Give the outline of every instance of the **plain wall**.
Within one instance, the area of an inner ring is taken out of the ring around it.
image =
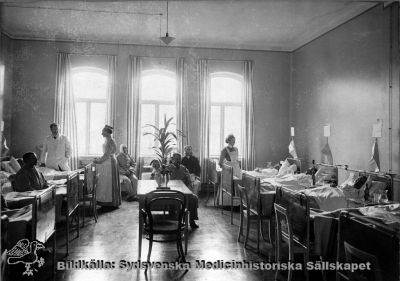
[[[254,60],[253,90],[254,100],[256,165],[264,164],[268,161],[276,162],[287,156],[287,146],[281,144],[287,142],[289,118],[288,114],[290,90],[289,76],[290,70],[290,53],[276,52],[195,48],[184,48],[149,46],[81,43],[51,42],[23,40],[13,40],[14,68],[12,95],[12,136],[10,144],[14,155],[19,156],[41,143],[44,136],[49,134],[48,124],[53,121],[54,113],[56,61],[57,52],[75,53],[71,60],[72,66],[105,66],[105,55],[116,55],[118,60],[117,80],[115,137],[117,144],[127,141],[128,64],[130,55],[149,57],[184,57],[186,61],[187,77],[187,91],[189,103],[189,140],[194,149],[194,153],[198,155],[199,149],[199,120],[197,60],[201,58],[226,61],[233,60]],[[81,56],[86,54],[91,56]]]
[[[392,158],[393,172],[399,173],[399,104],[398,39],[397,18],[393,16],[392,34],[394,34],[393,47],[393,58],[391,58],[390,44],[391,26],[391,8],[398,16],[396,4],[385,8],[380,4],[357,17],[298,49],[292,53],[291,116],[290,124],[296,128],[296,135],[295,139],[298,154],[309,164],[313,158],[319,162],[321,158],[321,150],[326,140],[323,135],[323,125],[331,124],[331,134],[329,142],[335,164],[346,164],[355,169],[369,169],[368,163],[371,156],[372,139],[372,127],[379,117],[383,122],[382,137],[378,139],[381,169],[388,172],[391,154]],[[393,134],[391,139],[393,143],[393,151],[389,150],[389,80],[393,78],[393,100],[392,104],[393,112]],[[393,74],[389,72],[391,62]]]

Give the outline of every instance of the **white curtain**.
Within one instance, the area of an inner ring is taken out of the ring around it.
[[[69,161],[69,164],[72,170],[78,169],[78,146],[76,126],[76,119],[74,95],[73,94],[71,76],[71,71],[70,54],[63,53],[59,53],[57,57],[56,83],[54,120],[60,127],[60,133],[68,137],[71,143],[72,151],[71,157]]]
[[[244,61],[243,67],[244,83],[244,90],[243,97],[244,105],[242,108],[242,125],[243,147],[243,158],[242,169],[247,170],[253,170],[255,166],[255,158],[254,135],[254,121],[253,98],[252,90],[253,72],[253,61]]]
[[[134,56],[130,57],[128,79],[128,102],[127,106],[128,118],[127,122],[128,128],[127,132],[128,138],[128,149],[130,154],[138,161],[140,153],[140,132],[141,134],[140,125],[140,100],[141,66],[142,63],[139,57]]]
[[[108,57],[107,55],[108,67],[108,76],[107,97],[108,106],[107,111],[107,115],[106,124],[111,126],[114,127],[115,123],[115,115],[116,111],[115,109],[116,105],[115,101],[116,97],[115,98],[116,92],[116,86],[117,80],[116,82],[117,62],[117,57],[115,56],[109,55]]]
[[[199,101],[200,109],[200,164],[202,168],[201,171],[201,182],[205,184],[207,177],[206,170],[207,164],[207,159],[209,156],[209,130],[210,108],[210,84],[208,64],[208,60],[202,59],[198,61],[197,69],[199,81],[198,82]]]
[[[178,152],[183,153],[185,145],[189,144],[188,116],[188,101],[186,89],[186,80],[185,63],[184,58],[178,58],[176,61],[177,93],[177,100],[176,104],[177,112],[177,118],[176,122],[177,124],[177,129],[181,131],[185,136],[184,138],[178,134],[177,137],[177,146]]]

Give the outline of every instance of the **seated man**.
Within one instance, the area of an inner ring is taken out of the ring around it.
[[[117,156],[117,160],[118,164],[122,191],[124,191],[128,193],[127,201],[132,201],[136,200],[137,192],[137,184],[138,180],[135,174],[135,168],[136,164],[132,157],[128,154],[128,150],[127,145],[121,143],[120,148],[120,152]]]
[[[20,192],[44,189],[48,187],[47,182],[41,172],[37,170],[36,166],[38,160],[36,154],[32,152],[28,152],[23,155],[23,159],[24,163],[23,167],[16,173],[15,182],[15,191]]]
[[[186,166],[181,165],[181,155],[178,153],[173,153],[172,164],[168,168],[170,171],[170,180],[182,180],[189,189],[192,190],[192,184],[191,177],[189,171],[184,167]],[[197,212],[198,206],[198,199],[197,195],[193,194],[189,197],[188,208],[190,215],[190,225],[192,229],[200,227],[195,223],[195,220],[198,220],[198,216]]]
[[[185,152],[185,156],[182,160],[182,165],[186,167],[191,175],[192,187],[191,191],[196,195],[198,195],[201,185],[200,178],[200,171],[201,171],[199,162],[198,158],[194,157],[192,151],[192,146],[188,145],[184,148]]]

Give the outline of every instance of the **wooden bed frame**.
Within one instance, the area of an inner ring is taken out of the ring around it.
[[[77,221],[76,229],[77,231],[77,237],[79,237],[79,215],[80,195],[79,197],[80,192],[79,173],[75,172],[68,175],[67,180],[67,191],[65,201],[63,200],[62,214],[66,219],[66,255],[69,256],[69,238],[70,222],[70,218],[74,216]],[[66,205],[63,204],[66,203]],[[72,219],[71,222],[72,224]]]
[[[32,205],[30,225],[31,226],[30,233],[26,233],[24,238],[28,238],[31,242],[36,240],[44,244],[49,242],[52,237],[52,247],[53,273],[52,271],[53,277],[55,276],[56,264],[56,186],[51,186],[45,189],[41,192],[33,197],[29,198],[30,197],[22,198],[18,201],[21,205]],[[8,238],[12,237],[13,233],[7,233]],[[15,221],[19,221],[17,219],[8,223],[11,224]],[[7,245],[11,248],[15,245]]]
[[[372,270],[378,270],[382,280],[394,281],[399,279],[399,237],[400,235],[398,231],[383,223],[361,215],[356,214],[354,211],[349,210],[340,212],[339,223],[337,251],[337,260],[340,262],[346,262],[344,242],[348,243],[358,251],[366,253],[365,256],[373,257],[378,265],[371,264]],[[337,280],[348,278],[348,272],[337,271]],[[375,263],[371,260],[367,260],[373,263]]]

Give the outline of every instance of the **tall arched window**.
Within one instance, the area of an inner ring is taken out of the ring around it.
[[[176,130],[176,102],[176,74],[173,72],[165,70],[154,69],[152,70],[147,70],[142,72],[141,79],[140,97],[141,125],[142,130],[141,133],[140,156],[149,157],[154,155],[152,147],[155,145],[153,137],[148,135],[143,137],[143,133],[150,132],[151,128],[143,127],[148,124],[159,126],[163,124],[164,116],[168,119],[174,116],[173,125],[169,127],[172,132]]]
[[[220,155],[221,148],[225,146],[225,137],[232,132],[237,140],[235,145],[239,150],[239,155],[242,155],[242,127],[243,85],[243,76],[234,73],[224,72],[217,72],[210,74],[210,82],[211,86],[210,93],[211,108],[210,117],[210,141],[209,145],[211,157],[216,157]]]
[[[102,147],[103,139],[101,135],[101,131],[106,121],[107,103],[107,96],[108,74],[106,70],[90,67],[78,67],[72,69],[72,76],[73,90],[75,99],[76,107],[77,131],[78,135],[78,151],[79,155],[98,155],[102,154]]]

